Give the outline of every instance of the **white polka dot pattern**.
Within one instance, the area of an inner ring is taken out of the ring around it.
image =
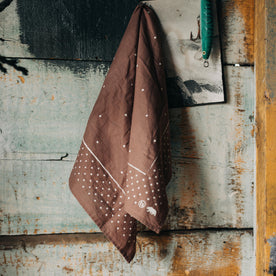
[[[71,181],[76,181],[75,189],[79,188],[82,198],[90,208],[94,210],[93,218],[94,222],[98,221],[100,227],[107,223],[111,225],[118,225],[114,234],[124,236],[127,243],[134,243],[136,238],[136,222],[124,209],[123,197],[116,185],[105,172],[100,163],[95,159],[85,146],[83,143],[81,146],[71,174]],[[123,224],[128,225],[132,225],[131,229],[129,227],[119,227]],[[90,166],[85,166],[84,163],[90,164]]]
[[[133,258],[136,250],[137,220],[150,229],[158,233],[163,225],[168,211],[166,188],[171,176],[171,169],[168,109],[164,65],[160,43],[161,38],[158,20],[153,10],[146,5],[141,4],[135,10],[105,80],[98,98],[89,118],[81,146],[70,176],[69,183],[70,189],[82,206],[111,242],[117,247],[128,262]]]
[[[128,167],[125,190],[127,195],[126,208],[138,220],[154,231],[159,232],[161,226],[164,222],[167,215],[167,205],[166,186],[168,183],[171,176],[171,158],[169,134],[169,129],[167,125],[163,134],[155,140],[160,140],[160,150],[146,174],[141,170],[132,164]],[[167,117],[167,114],[163,115]]]

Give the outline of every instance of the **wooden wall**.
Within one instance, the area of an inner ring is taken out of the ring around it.
[[[256,274],[261,276],[276,275],[276,180],[276,130],[275,126],[276,114],[276,57],[275,53],[276,47],[276,34],[275,30],[276,22],[276,2],[272,0],[264,0],[266,1],[256,2],[255,9],[255,70],[256,92],[256,124],[257,128],[256,139],[256,236]]]
[[[224,75],[227,103],[170,110],[173,163],[173,178],[168,187],[170,210],[166,225],[159,236],[140,226],[141,232],[138,237],[137,255],[130,265],[126,263],[111,243],[107,241],[70,192],[68,185],[68,178],[76,156],[88,117],[98,94],[125,27],[137,2],[133,0],[115,1],[54,1],[14,0],[0,3],[10,3],[0,14],[0,63],[2,72],[0,76],[0,184],[1,219],[0,223],[1,275],[201,275],[254,275],[254,243],[253,238],[254,210],[253,206],[255,171],[255,110],[253,38],[254,1],[228,0],[218,0],[222,41]]]

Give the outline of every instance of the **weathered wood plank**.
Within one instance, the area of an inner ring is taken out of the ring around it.
[[[92,232],[99,231],[69,191],[67,181],[87,120],[107,71],[109,63],[21,60],[20,64],[30,73],[26,76],[8,66],[9,74],[1,76],[0,116],[1,120],[0,141],[1,162],[0,173],[1,233],[16,236],[0,237],[1,261],[0,274],[9,275],[172,275],[254,275],[254,254],[252,233],[244,231],[192,231],[195,233],[164,234],[160,236],[148,234],[139,235],[137,256],[131,265],[127,265],[118,252],[101,234],[41,235],[35,234]],[[254,111],[253,74],[251,68],[235,68],[225,67],[226,90],[229,99],[228,104],[171,110],[171,123],[174,175],[168,190],[170,211],[165,229],[173,229],[217,227],[252,227],[253,223],[254,141]],[[109,33],[112,26],[101,29],[100,37],[91,38],[86,27],[78,28],[71,8],[74,1],[50,1],[44,2],[16,0],[0,15],[0,50],[2,55],[14,57],[111,60],[119,42],[118,35],[124,28],[116,29],[113,36]],[[253,63],[251,51],[253,43],[252,15],[253,1],[220,0],[224,63]],[[122,17],[122,12],[115,9],[124,6],[130,7],[132,1],[114,3],[103,1],[92,1],[91,5],[107,5],[105,12],[113,11],[110,17],[120,15],[119,21],[127,25],[128,17]],[[101,19],[110,24],[98,11],[96,17],[86,21],[86,16],[94,12],[88,9],[82,18],[89,24],[97,17],[102,27]],[[86,2],[81,0],[77,6],[83,8]],[[48,21],[42,24],[33,22],[39,22],[46,16]],[[34,7],[43,4],[43,10]],[[62,5],[66,5],[68,9],[62,10]],[[29,234],[29,236],[17,236],[21,234]]]
[[[81,232],[96,231],[88,216],[74,203],[75,213],[69,216],[65,213],[60,214],[62,207],[68,204],[67,211],[72,212],[70,204],[72,198],[66,185],[72,164],[64,162],[34,162],[30,160],[57,160],[69,153],[63,160],[74,161],[88,117],[100,89],[106,67],[96,67],[92,64],[90,70],[81,71],[81,61],[76,67],[77,73],[73,74],[68,65],[67,70],[60,69],[58,60],[52,62],[25,60],[21,64],[32,69],[30,75],[23,79],[18,78],[17,71],[3,77],[3,93],[1,99],[1,146],[3,163],[1,175],[2,181],[2,190],[5,221],[2,225],[2,233],[12,234],[31,233],[71,232],[76,230]],[[252,227],[252,204],[254,173],[254,138],[251,133],[254,128],[254,110],[253,73],[251,68],[230,67],[225,67],[226,79],[226,88],[228,92],[228,104],[195,107],[187,109],[174,109],[170,110],[171,122],[172,146],[174,161],[174,173],[172,184],[168,188],[171,209],[166,229],[176,229],[206,227]],[[40,194],[24,200],[27,190]],[[18,190],[18,199],[16,199],[11,185],[16,185]],[[40,213],[32,212],[35,206],[39,206]],[[61,199],[53,198],[53,194],[65,196]],[[49,208],[49,199],[55,203]],[[17,159],[17,161],[4,162],[9,159]],[[46,222],[44,218],[48,216],[52,217]],[[20,206],[15,212],[13,206]],[[66,65],[70,62],[59,61]],[[46,196],[41,195],[42,190]],[[51,184],[60,183],[56,186]]]
[[[3,92],[0,99],[1,140],[1,147],[2,153],[19,152],[30,152],[34,153],[57,152],[77,153],[81,139],[88,117],[95,102],[108,69],[106,64],[99,64],[92,62],[47,61],[21,60],[20,65],[31,71],[26,77],[14,70],[10,70],[8,75],[0,76],[1,81],[0,88]],[[250,132],[254,123],[249,120],[249,116],[253,119],[254,106],[253,83],[254,74],[250,68],[226,66],[225,71],[226,88],[228,100],[228,104],[209,106],[195,107],[188,109],[171,109],[172,141],[175,156],[185,156],[184,138],[190,131],[194,133],[195,138],[202,132],[197,142],[207,149],[210,143],[206,139],[212,139],[212,145],[225,147],[217,133],[226,134],[233,136],[234,128],[243,128],[247,137]],[[71,67],[75,67],[72,73]],[[193,146],[190,150],[196,150]],[[212,124],[213,130],[209,129]]]
[[[68,186],[68,179],[73,163],[68,161],[41,161],[1,160],[0,172],[1,178],[0,193],[1,211],[0,234],[6,235],[58,233],[99,232],[98,228],[72,195]],[[170,208],[168,218],[164,229],[175,229],[217,227],[252,227],[252,201],[251,186],[246,182],[240,184],[240,193],[235,192],[232,184],[224,181],[219,172],[211,166],[205,167],[199,164],[179,159],[173,159],[174,176],[168,187],[168,195]],[[219,182],[214,178],[218,175]],[[139,229],[145,229],[141,225]],[[200,171],[204,169],[205,173]],[[242,196],[243,200],[239,201]]]
[[[22,60],[19,65],[29,70],[29,75],[25,76],[15,70],[10,69],[8,75],[0,75],[0,88],[2,92],[0,99],[1,141],[0,139],[1,148],[0,152],[63,152],[64,150],[70,153],[77,152],[80,137],[81,137],[90,112],[96,100],[108,69],[108,65],[104,64],[80,62],[62,61],[44,61]],[[66,143],[66,150],[62,145]],[[74,141],[77,137],[78,141]]]
[[[3,176],[1,186],[1,211],[2,215],[1,228],[1,234],[38,234],[43,233],[78,232],[82,228],[85,232],[94,231],[99,231],[98,229],[71,194],[67,183],[69,175],[73,162],[21,161],[1,161],[1,176]]]
[[[275,54],[276,46],[276,34],[275,30],[276,22],[276,2],[271,0],[256,1],[255,14],[256,23],[255,28],[255,56],[256,96],[256,120],[258,129],[256,139],[257,148],[256,153],[256,213],[257,217],[256,238],[256,275],[276,275],[276,180],[276,130],[275,126],[276,116],[276,58]]]
[[[65,1],[57,0],[38,1],[34,0],[14,0],[0,15],[1,28],[3,32],[1,36],[4,40],[1,49],[2,55],[9,56],[22,57],[82,59],[107,60],[112,60],[131,15],[139,0],[123,0],[114,2],[110,1],[95,0],[91,1],[81,0],[78,1],[70,0]]]
[[[254,254],[252,233],[245,231],[208,231],[204,232],[169,234],[164,233],[160,235],[143,234],[138,236],[138,241],[136,257],[130,264],[126,263],[112,244],[99,234],[67,235],[44,235],[36,237],[26,236],[19,239],[11,238],[1,239],[0,273],[4,275],[69,275],[108,275],[163,276],[172,275],[207,276],[231,276],[238,275],[243,276],[254,275]]]
[[[60,1],[48,0],[46,5],[44,2],[33,0],[24,1],[14,0],[0,15],[0,23],[1,37],[3,40],[0,45],[1,54],[8,57],[23,57],[76,59],[111,60],[114,55],[134,7],[139,2],[136,0],[125,0],[117,2],[100,1],[100,0],[89,2],[82,0],[76,5],[74,1]],[[253,63],[253,0],[248,1],[234,0],[221,0],[219,9],[224,61],[226,63]],[[174,11],[176,17],[179,16],[179,11]],[[164,14],[169,9],[164,8]],[[166,4],[160,2],[160,6]]]
[[[220,6],[219,10],[220,16],[220,28],[221,34],[223,55],[223,59],[224,63],[229,64],[253,64],[254,62],[254,0],[249,0],[245,1],[241,0],[222,0],[218,2]]]

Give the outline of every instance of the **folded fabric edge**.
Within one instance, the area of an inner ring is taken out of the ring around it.
[[[132,217],[134,218],[141,223],[151,230],[155,232],[157,234],[159,234],[163,225],[159,226],[161,225],[155,225],[148,223],[145,219],[144,221],[143,217],[139,216],[139,214],[133,211],[129,212],[128,212],[127,208],[125,209],[128,214]]]
[[[130,263],[134,257],[136,252],[136,246],[135,244],[134,250],[130,256],[124,253],[117,243],[107,231],[104,232],[103,227],[100,222],[101,221],[98,221],[97,217],[92,214],[90,214],[88,210],[86,201],[81,199],[82,198],[77,196],[77,192],[75,191],[73,186],[72,186],[69,178],[69,186],[70,190],[75,197],[86,212],[92,219],[102,232],[105,237],[111,242],[112,242],[119,251],[120,253],[125,259],[128,263]]]

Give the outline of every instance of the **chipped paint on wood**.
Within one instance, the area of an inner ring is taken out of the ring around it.
[[[244,192],[243,191],[243,183],[247,183],[248,187],[247,192],[251,191],[255,181],[254,174],[255,166],[254,149],[255,141],[252,137],[250,128],[255,125],[253,119],[255,110],[254,89],[254,85],[253,81],[245,76],[241,76],[241,72],[232,69],[234,75],[239,79],[243,79],[243,82],[237,82],[232,94],[230,94],[234,103],[235,108],[231,118],[232,126],[232,134],[233,148],[230,152],[230,157],[228,162],[229,174],[229,184],[231,188],[231,194],[235,194],[236,215],[237,225],[241,225],[242,216],[241,215],[248,212],[243,208],[246,201]],[[251,92],[252,98],[248,97],[244,92],[244,88]],[[253,213],[249,216],[253,217]],[[251,71],[251,68],[247,69]]]
[[[43,8],[45,14],[50,10],[51,16],[47,17],[50,21],[46,22],[45,28],[51,23],[51,32],[46,33],[40,30],[43,40],[49,39],[47,46],[41,44],[41,40],[34,36],[33,24],[29,23],[25,26],[24,32],[20,26],[20,20],[32,20],[36,10],[29,4],[25,9],[33,8],[32,12],[28,12],[28,16],[25,15],[24,6],[20,3],[21,17],[17,11],[17,1],[14,0],[8,8],[1,13],[0,27],[3,32],[1,36],[4,40],[0,45],[0,50],[2,55],[12,57],[27,57],[60,58],[68,58],[77,60],[84,59],[111,60],[123,33],[124,26],[126,26],[127,20],[135,6],[136,1],[127,0],[123,3],[119,2],[107,7],[112,10],[110,20],[114,17],[120,18],[118,13],[122,9],[116,6],[126,6],[123,12],[125,13],[124,20],[121,24],[120,31],[111,31],[111,26],[116,20],[111,24],[103,25],[103,18],[97,10],[97,17],[100,17],[100,26],[108,28],[102,32],[114,33],[112,36],[101,37],[102,34],[98,34],[97,39],[101,40],[101,44],[97,44],[90,34],[86,36],[76,28],[73,28],[74,18],[70,19],[70,16],[76,16],[75,11],[69,10],[67,14],[65,10],[56,13],[52,10],[57,10],[53,6],[67,5],[71,6],[72,1],[60,4],[59,1],[50,1],[49,6]],[[252,53],[247,50],[253,48],[252,7],[252,0],[248,1],[232,0],[224,0],[219,4],[221,5],[220,20],[222,39],[224,62],[232,64],[237,63],[252,63]],[[66,38],[66,45],[60,41],[60,32],[63,24],[65,31],[65,35],[71,39],[75,37],[73,43],[75,51],[66,46],[71,45]],[[60,18],[64,18],[61,25],[56,28],[52,28]],[[89,6],[86,9],[88,14],[92,12]],[[38,1],[33,0],[34,5],[40,5]],[[94,1],[93,5],[99,5],[100,1]],[[176,11],[175,16],[179,16],[179,11]],[[81,5],[85,5],[85,1],[81,1]],[[85,21],[87,25],[92,19]],[[28,26],[33,29],[28,32]],[[76,43],[81,43],[78,49]],[[43,16],[39,14],[39,20]],[[68,51],[63,51],[65,47]],[[67,29],[71,27],[70,31]]]
[[[2,220],[0,224],[0,231],[2,235],[38,234],[62,233],[99,232],[97,227],[71,194],[68,188],[68,177],[73,165],[74,156],[69,156],[64,162],[59,159],[60,155],[46,155],[44,160],[41,154],[36,157],[33,153],[28,160],[1,160],[0,173],[2,180],[0,192]],[[198,171],[193,169],[194,165],[185,164],[179,159],[174,159],[174,177],[168,188],[169,207],[169,215],[164,229],[171,230],[176,229],[216,227],[251,227],[251,217],[247,217],[251,211],[249,203],[253,200],[247,196],[248,206],[244,206],[248,215],[236,214],[235,205],[237,195],[230,194],[227,187],[221,187],[222,183],[215,180],[215,173],[213,182],[202,182],[208,175],[201,174],[201,181],[197,182]],[[244,194],[249,193],[245,183],[242,191]],[[243,218],[238,226],[236,219],[238,215]],[[140,224],[139,229],[145,229]],[[220,192],[214,193],[215,189]]]
[[[17,84],[17,75],[13,72],[4,76],[4,80],[0,85],[4,92],[1,98],[1,103],[3,107],[0,112],[3,125],[1,134],[3,143],[4,152],[77,152],[82,134],[90,112],[96,99],[105,76],[105,72],[101,64],[96,67],[96,63],[91,63],[90,71],[82,70],[82,62],[77,62],[76,68],[77,74],[72,74],[69,68],[75,62],[22,60],[22,65],[28,68],[33,72],[26,78],[25,83]],[[204,131],[201,136],[206,149],[208,148],[207,130],[212,128],[211,139],[215,139],[216,132],[231,126],[230,118],[228,112],[233,112],[235,103],[231,101],[231,105],[216,105],[212,107],[193,107],[187,111],[183,110],[184,114],[180,114],[178,109],[172,109],[172,132],[175,156],[200,158],[194,151],[196,151],[194,130],[198,131]],[[246,98],[239,108],[246,110],[245,115],[252,111],[253,100],[251,81],[253,84],[253,74],[249,68],[234,68],[230,66],[225,68],[226,82],[226,90],[230,97],[237,87],[240,81]],[[195,117],[197,115],[192,127],[187,127],[189,116]],[[179,133],[179,127],[185,131],[192,130],[190,135]],[[67,71],[59,63],[66,64]],[[238,121],[236,123],[242,126],[242,122]],[[215,117],[215,111],[220,112]],[[46,136],[44,129],[48,129]],[[249,126],[251,130],[254,123]],[[209,124],[209,118],[213,123]],[[244,76],[247,83],[243,81]],[[210,115],[205,116],[206,112]]]
[[[195,207],[199,205],[207,211],[208,221],[217,220],[218,210],[224,214],[225,222],[221,221],[222,225],[231,217],[237,227],[245,224],[253,226],[252,199],[252,188],[254,184],[254,170],[255,166],[254,155],[254,139],[251,135],[251,129],[254,124],[255,101],[254,96],[253,73],[251,68],[246,68],[226,67],[225,74],[227,78],[226,86],[228,97],[228,103],[224,105],[206,106],[175,110],[171,110],[171,140],[174,154],[179,158],[183,168],[175,173],[183,180],[182,186],[169,186],[168,189],[179,189],[171,194],[183,194],[179,206],[188,206],[187,213],[182,215],[186,222],[186,226],[194,223],[193,219]],[[219,209],[212,204],[219,201]],[[229,198],[233,199],[232,203],[227,203]]]
[[[46,161],[29,161],[1,160],[1,183],[0,190],[2,221],[0,222],[1,234],[16,235],[27,234],[64,233],[80,232],[94,232],[99,230],[71,194],[68,188],[68,176],[74,163],[73,162]],[[50,160],[54,160],[54,154]]]
[[[253,275],[254,269],[251,264],[254,256],[252,244],[252,233],[244,231],[212,231],[200,232],[196,231],[192,233],[166,234],[156,235],[143,233],[138,236],[136,256],[130,264],[126,263],[118,251],[114,251],[114,246],[100,234],[66,235],[57,235],[32,237],[32,236],[21,237],[20,240],[13,237],[1,239],[1,254],[0,261],[1,265],[0,272],[5,275],[50,275],[62,275],[66,273],[73,275],[119,275],[152,276],[183,275],[184,270],[190,276],[204,276],[219,275],[228,276],[237,275],[244,276]]]
[[[253,227],[252,204],[252,184],[254,180],[254,137],[250,134],[254,125],[254,94],[252,90],[253,75],[250,68],[239,68],[225,67],[225,75],[228,104],[171,110],[171,122],[174,174],[172,182],[168,187],[170,210],[166,226],[167,233],[160,236],[145,234],[138,236],[137,257],[130,266],[125,263],[115,248],[100,234],[77,234],[81,232],[92,232],[99,231],[85,212],[74,199],[68,189],[67,180],[90,112],[99,92],[110,63],[98,60],[110,61],[116,46],[116,39],[110,42],[109,49],[98,56],[103,48],[92,41],[90,46],[84,41],[79,50],[68,55],[64,52],[60,36],[53,37],[56,49],[49,54],[50,43],[45,46],[29,42],[28,34],[22,30],[22,18],[18,13],[18,3],[23,8],[22,1],[14,0],[0,15],[1,41],[0,45],[1,55],[32,58],[17,60],[24,70],[20,71],[8,66],[8,74],[0,76],[1,95],[0,104],[0,146],[1,210],[1,234],[15,235],[0,237],[1,263],[0,273],[8,275],[154,275],[242,275],[246,276],[254,274],[253,238],[251,233],[244,231],[210,231],[206,230],[186,232],[174,230],[215,227]],[[224,63],[239,63],[252,64],[251,48],[253,35],[252,26],[252,1],[222,0],[220,6],[221,23],[223,32],[222,40]],[[72,61],[54,60],[54,56],[68,58]],[[80,61],[91,57],[98,62]],[[35,60],[42,55],[50,61]],[[50,20],[55,21],[59,17],[51,16]],[[71,234],[54,235],[55,233],[75,233]],[[96,45],[98,51],[90,51]],[[55,0],[56,5],[65,4]],[[74,36],[77,29],[71,29]],[[104,36],[107,41],[111,38]]]
[[[78,145],[90,112],[96,100],[105,76],[107,68],[105,64],[89,63],[90,65],[83,66],[84,62],[58,61],[26,60],[21,60],[20,65],[29,69],[30,73],[25,79],[24,83],[18,80],[18,73],[10,69],[7,75],[1,75],[0,88],[2,92],[0,100],[0,114],[1,128],[0,153],[15,152],[61,152],[65,142],[66,145],[66,152],[77,152]],[[79,72],[76,74],[72,73],[72,68]]]
[[[270,238],[269,240],[268,238],[268,242],[271,248],[270,251],[270,256],[269,269],[269,273],[273,274],[274,273],[276,272],[276,234],[275,236]]]
[[[10,73],[11,81],[5,81],[6,93],[2,97],[2,141],[2,178],[1,193],[4,203],[2,209],[5,220],[1,224],[3,234],[61,233],[99,231],[92,221],[71,196],[66,183],[90,112],[105,74],[99,70],[93,72],[93,68],[84,75],[81,71],[78,77],[56,67],[57,62],[53,63],[40,61],[24,61],[25,65],[34,68],[24,84],[14,87],[13,83],[17,76]],[[251,135],[251,129],[254,124],[252,117],[254,110],[253,75],[251,68],[225,67],[227,79],[226,88],[229,100],[225,105],[202,106],[184,109],[171,109],[170,114],[174,173],[172,181],[168,187],[170,209],[165,229],[176,229],[214,227],[252,227],[252,183],[254,179],[254,139]],[[68,93],[69,88],[73,92]],[[62,200],[58,197],[62,194]]]
[[[276,44],[276,34],[275,30],[276,20],[276,4],[274,0],[256,1],[255,14],[255,21],[259,24],[255,24],[255,65],[256,87],[256,113],[257,131],[256,142],[257,146],[256,155],[257,160],[256,171],[256,210],[257,216],[256,221],[257,225],[256,230],[256,271],[257,275],[266,275],[275,274],[276,270],[270,269],[271,257],[273,260],[275,252],[270,247],[268,240],[275,236],[276,230],[276,187],[275,183],[276,175],[276,130],[275,126],[276,116],[276,60],[275,56]]]
[[[1,28],[4,32],[3,36],[4,42],[1,48],[1,54],[6,56],[67,59],[68,58],[77,60],[82,59],[86,60],[90,59],[97,60],[112,60],[131,15],[139,0],[122,0],[118,2],[95,0],[88,2],[84,0],[79,0],[76,5],[74,0],[61,1],[51,0],[47,0],[47,4],[34,0],[23,1],[15,0],[1,14]]]
[[[249,0],[245,1],[241,0],[224,0],[219,4],[222,6],[221,13],[222,11],[221,20],[221,29],[222,33],[223,39],[227,43],[223,43],[223,47],[224,51],[231,49],[233,59],[229,59],[227,55],[225,55],[225,62],[233,64],[253,64],[254,62],[254,0]]]

